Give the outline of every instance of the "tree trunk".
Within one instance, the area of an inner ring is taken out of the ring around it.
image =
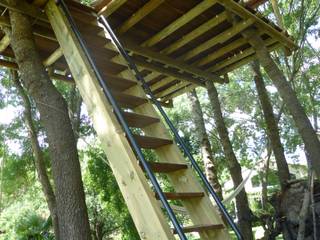
[[[208,92],[209,99],[213,109],[214,117],[218,132],[227,161],[228,168],[235,188],[240,185],[243,180],[241,169],[241,167],[235,156],[228,134],[223,117],[220,104],[217,90],[214,85],[212,81],[207,81],[206,85]],[[251,212],[249,206],[247,195],[244,188],[236,197],[237,214],[239,221],[239,227],[244,237],[244,239],[249,240],[253,239],[252,227],[251,218]]]
[[[197,94],[195,90],[194,90],[187,94],[191,103],[191,107],[193,115],[194,125],[195,123],[196,130],[201,147],[202,157],[205,169],[206,175],[211,185],[220,198],[221,199],[223,198],[222,189],[217,176],[217,170],[215,164],[216,164],[213,155],[210,142],[208,136],[205,126],[205,124],[201,107]]]
[[[31,105],[30,101],[21,84],[19,80],[18,75],[15,70],[12,74],[13,81],[23,101],[24,105],[24,115],[25,121],[29,131],[29,134],[35,160],[35,164],[38,176],[39,181],[41,184],[47,203],[51,215],[55,237],[55,239],[59,240],[59,228],[57,212],[55,195],[50,182],[47,172],[44,159],[43,153],[40,147],[37,136],[38,135],[32,118]]]
[[[273,110],[266,88],[260,69],[260,65],[258,61],[256,61],[252,64],[252,68],[254,72],[254,79],[262,109],[266,124],[267,128],[267,133],[276,161],[278,171],[278,175],[280,182],[282,191],[284,189],[287,183],[290,178],[289,168],[286,160],[283,147],[281,142],[280,137],[279,131],[276,119],[274,115]]]
[[[255,50],[260,63],[264,68],[269,77],[277,88],[281,97],[286,105],[291,114],[305,145],[306,152],[311,160],[312,167],[315,171],[318,177],[320,177],[320,142],[307,116],[294,91],[285,77],[283,73],[272,59],[270,54],[264,43],[257,33],[255,29],[249,29],[242,32],[243,35],[248,41]]]
[[[41,122],[45,129],[47,134],[49,145],[49,150],[52,161],[52,169],[56,191],[56,198],[59,221],[60,239],[67,240],[83,240],[91,239],[90,230],[81,175],[81,171],[79,161],[74,135],[68,114],[67,104],[50,80],[43,66],[35,45],[29,18],[18,12],[9,11],[12,31],[6,30],[11,39],[11,46],[15,55],[17,64],[18,64],[23,82],[29,94],[35,101],[40,114]],[[17,1],[11,0],[12,4],[17,4]]]

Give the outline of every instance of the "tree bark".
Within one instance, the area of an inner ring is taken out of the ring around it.
[[[254,80],[258,94],[267,128],[267,133],[275,158],[277,166],[278,171],[278,175],[282,190],[285,188],[287,183],[290,178],[289,168],[286,160],[283,147],[280,138],[279,129],[277,123],[269,97],[266,88],[260,69],[260,65],[258,61],[252,62],[252,67],[254,74]]]
[[[194,90],[187,94],[191,104],[192,113],[195,126],[199,141],[201,145],[201,151],[206,175],[211,185],[220,198],[223,199],[222,188],[219,182],[217,173],[216,164],[211,147],[209,139],[205,126],[205,124],[201,107],[197,94],[195,90]]]
[[[35,160],[35,164],[38,176],[39,181],[41,184],[43,193],[44,193],[47,203],[51,215],[55,237],[55,239],[59,240],[59,228],[57,212],[55,195],[48,176],[45,164],[43,153],[39,144],[37,136],[37,131],[34,125],[31,109],[31,104],[29,99],[25,91],[21,85],[17,72],[13,71],[12,75],[12,79],[17,90],[23,101],[24,107],[24,116],[27,127],[28,127],[31,144]]]
[[[57,210],[59,219],[59,223],[60,239],[67,240],[84,240],[91,239],[90,233],[90,229],[85,201],[80,165],[74,135],[68,114],[67,104],[64,99],[51,82],[43,66],[35,45],[29,18],[22,14],[14,11],[9,11],[12,30],[12,34],[7,28],[6,32],[11,37],[11,46],[15,55],[17,64],[18,64],[23,82],[28,92],[35,102],[40,114],[41,122],[46,131],[48,139],[50,156],[52,160],[52,169],[56,191]],[[18,4],[15,0],[11,0],[11,3]]]
[[[260,38],[255,29],[248,29],[242,32],[242,34],[248,41],[255,50],[259,61],[274,84],[278,90],[280,95],[287,107],[289,111],[292,116],[296,126],[304,142],[306,151],[311,161],[312,167],[315,171],[318,177],[320,177],[320,142],[305,112],[289,82],[286,79],[283,73],[279,68],[272,58],[262,39]]]
[[[225,124],[222,113],[217,90],[214,85],[212,81],[207,81],[206,83],[209,99],[213,109],[214,117],[220,139],[227,161],[228,168],[235,188],[240,185],[243,180],[241,169],[241,167],[234,153],[232,145],[228,135],[228,131]],[[251,218],[251,209],[250,211],[247,195],[244,188],[236,197],[237,214],[239,221],[239,227],[243,235],[244,239],[249,240],[253,239],[252,227]]]

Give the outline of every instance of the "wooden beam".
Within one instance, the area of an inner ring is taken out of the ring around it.
[[[98,10],[98,15],[103,15],[107,17],[109,16],[124,4],[125,4],[127,0],[108,0],[106,1],[102,1],[100,5],[95,8]]]
[[[0,60],[0,66],[3,67],[15,70],[18,70],[18,65],[14,62],[1,59]]]
[[[214,27],[227,20],[228,16],[226,12],[223,12],[206,22],[201,25],[184,36],[182,38],[171,44],[167,47],[161,51],[161,53],[168,54],[170,54],[175,51],[182,47],[194,39],[195,39],[204,33],[208,31]]]
[[[223,75],[232,71],[242,66],[251,62],[255,59],[256,59],[256,54],[254,54],[252,55],[247,57],[242,59],[242,60],[230,65],[218,72],[219,75]],[[275,44],[270,46],[269,46],[268,50],[271,52],[282,47],[282,44],[278,43]]]
[[[51,65],[55,62],[61,57],[63,56],[63,52],[61,48],[60,47],[56,49],[47,59],[43,61],[44,66],[47,67]]]
[[[177,19],[159,32],[153,36],[149,39],[145,41],[142,45],[145,46],[149,47],[153,46],[177,30],[195,18],[215,4],[216,4],[217,0],[204,0],[197,5],[182,16]]]
[[[194,65],[199,66],[203,66],[213,61],[231,51],[238,48],[247,43],[246,39],[242,38],[240,39],[238,39],[229,44],[206,56],[195,63]]]
[[[171,77],[167,77],[163,79],[162,79],[154,84],[153,83],[150,87],[152,91],[154,91],[160,88],[173,81],[176,80],[175,78]]]
[[[4,51],[10,44],[10,39],[7,35],[3,35],[5,36],[1,39],[0,44],[0,53]]]
[[[216,72],[234,63],[242,60],[242,59],[255,53],[255,50],[251,47],[247,49],[238,53],[231,57],[230,57],[227,59],[216,64],[208,69],[211,72]],[[264,42],[268,48],[269,46],[274,44],[278,40],[272,39],[274,38],[270,38]]]
[[[160,239],[174,240],[175,239],[170,230],[170,228],[156,200],[153,196],[151,189],[143,172],[137,163],[137,159],[115,115],[111,107],[102,91],[99,82],[91,68],[89,63],[83,51],[71,29],[68,21],[58,8],[54,0],[50,0],[46,7],[46,12],[59,41],[60,45],[62,49],[78,88],[85,103],[97,134],[100,140],[102,149],[105,151],[108,161],[129,209],[141,238],[152,239],[156,236]]]
[[[160,75],[162,74],[168,76],[182,80],[195,83],[195,84],[199,85],[204,86],[204,83],[193,77],[173,70],[150,63],[146,61],[140,60],[142,59],[133,58],[134,61],[138,67],[138,71],[148,70],[156,72]],[[117,55],[110,61],[120,64],[127,67],[127,63],[123,63],[121,55]],[[106,48],[114,50],[114,45],[113,47],[112,43],[108,43],[107,45],[106,43]]]
[[[165,1],[163,0],[150,0],[142,7],[136,12],[128,19],[117,29],[117,33],[120,34],[122,34],[126,32],[132,27],[140,21],[154,10]]]
[[[186,87],[190,85],[190,83],[186,82],[179,82],[174,85],[167,88],[160,92],[155,95],[157,98],[161,98],[166,96],[173,92],[177,91],[179,89]]]
[[[19,1],[19,4],[14,4],[9,1],[4,0],[0,0],[0,6],[7,8],[11,10],[17,11],[39,20],[46,22],[48,22],[48,20],[46,16],[42,11],[41,9],[33,5],[29,4],[25,1]]]
[[[191,74],[197,77],[204,78],[202,79],[209,80],[214,80],[215,82],[224,83],[224,79],[220,78],[220,77],[189,65],[182,61],[174,59],[160,53],[153,51],[148,48],[139,46],[131,41],[127,40],[123,40],[122,42],[127,49],[137,54],[162,63],[169,66],[170,67],[176,68],[183,71]],[[204,80],[200,80],[198,81],[202,81]]]
[[[223,5],[227,10],[231,11],[235,14],[239,16],[243,19],[255,19],[256,24],[261,30],[264,29],[268,34],[269,35],[276,39],[283,44],[283,46],[287,47],[292,50],[295,50],[297,47],[295,43],[287,36],[282,32],[277,30],[277,29],[266,22],[262,19],[246,9],[246,8],[240,5],[240,4],[233,0],[218,0],[219,4]]]
[[[145,69],[162,73],[165,75],[169,76],[182,80],[193,83],[200,86],[204,86],[204,83],[195,78],[192,77],[178,72],[179,71],[173,71],[164,67],[157,66],[155,65],[139,59],[135,59],[134,57],[134,62],[139,66]]]
[[[174,92],[170,94],[169,94],[163,98],[162,97],[161,101],[168,101],[176,97],[191,91],[197,87],[197,86],[193,84],[190,84],[186,86],[180,89],[179,89]]]
[[[180,58],[186,61],[194,57],[204,51],[214,46],[219,43],[222,43],[226,41],[239,33],[254,23],[254,19],[250,19],[240,22],[229,29],[225,30],[225,31],[201,44],[197,47],[189,51]]]

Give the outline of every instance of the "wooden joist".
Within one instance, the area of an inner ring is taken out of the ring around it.
[[[153,46],[183,26],[192,20],[211,7],[216,3],[216,0],[205,0],[201,2],[196,6],[173,22],[156,34],[142,44],[144,46],[150,47]]]
[[[218,76],[189,65],[182,61],[174,59],[162,54],[160,54],[145,47],[142,47],[132,42],[133,41],[125,40],[127,41],[123,41],[125,47],[129,50],[137,54],[162,63],[167,65],[171,67],[177,68],[178,72],[180,70],[194,75],[196,77],[200,77],[206,80],[213,80],[220,83],[224,83],[224,79],[223,79]]]
[[[239,33],[254,23],[254,19],[250,19],[237,23],[236,25],[229,29],[225,30],[225,31],[201,44],[200,45],[184,54],[181,58],[182,59],[186,61],[194,57],[219,43],[222,43],[226,41]]]
[[[124,4],[125,4],[127,0],[102,0],[100,4],[95,7],[95,8],[98,12],[98,15],[103,15],[107,17],[109,16]]]
[[[216,72],[234,63],[238,62],[247,57],[255,53],[255,50],[252,48],[248,48],[247,50],[239,52],[239,53],[227,59],[216,64],[208,69],[208,70],[212,72]],[[265,42],[266,46],[268,47],[274,44],[277,40],[271,38],[266,41]]]
[[[235,14],[239,16],[243,19],[248,19],[250,18],[255,19],[255,24],[257,24],[260,28],[265,30],[269,35],[276,39],[280,42],[285,46],[294,51],[297,47],[293,41],[287,36],[282,32],[278,30],[273,26],[266,22],[262,19],[246,9],[242,6],[233,0],[217,0],[220,4],[224,6],[228,11],[232,11]]]
[[[197,86],[193,84],[190,84],[186,86],[176,90],[173,92],[162,98],[161,101],[167,101],[172,99],[183,94],[191,91],[197,87]]]
[[[44,66],[47,67],[51,65],[56,62],[59,58],[63,56],[63,53],[61,48],[60,47],[56,49],[47,59],[43,61]]]
[[[136,12],[128,19],[117,29],[117,33],[120,34],[122,34],[126,32],[132,27],[140,21],[154,10],[161,4],[165,1],[163,0],[150,0],[142,7]]]
[[[209,20],[187,34],[182,38],[171,44],[160,52],[166,54],[170,54],[173,52],[177,50],[198,37],[211,29],[216,26],[225,21],[226,21],[228,16],[226,12],[224,11],[213,18]]]
[[[142,60],[134,58],[134,60],[136,64],[144,69],[147,69],[153,71],[158,72],[165,75],[173,77],[177,79],[183,80],[189,82],[191,82],[195,84],[200,86],[204,86],[204,82],[200,81],[197,79],[191,76],[181,73],[177,72],[179,71],[174,71],[170,69],[152,64]]]

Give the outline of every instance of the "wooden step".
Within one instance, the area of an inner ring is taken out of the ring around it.
[[[155,118],[139,114],[131,112],[123,112],[123,114],[127,122],[130,127],[141,128],[148,126],[155,123],[159,122],[161,121],[157,118]]]
[[[188,165],[186,164],[180,164],[170,163],[152,162],[148,162],[149,166],[153,172],[158,173],[168,173],[177,171],[182,170],[188,169]]]
[[[117,75],[121,72],[126,69],[126,67],[122,65],[109,61],[110,58],[106,55],[105,54],[101,55],[101,53],[97,53],[94,51],[93,53],[92,51],[92,56],[97,66],[101,73],[113,75]],[[91,48],[90,51],[91,53]]]
[[[148,102],[148,100],[144,98],[137,97],[132,95],[125,94],[117,91],[112,91],[113,96],[117,101],[120,107],[125,108],[130,108],[132,109]]]
[[[110,59],[111,59],[118,54],[117,52],[107,48],[99,47],[92,45],[87,41],[86,40],[86,45],[90,52],[93,56],[98,64],[103,68],[107,67],[106,66],[114,67],[119,70],[116,71],[121,71],[125,69],[126,69],[126,67],[117,63],[111,62]],[[109,69],[112,70],[114,69]]]
[[[184,200],[198,198],[204,197],[206,195],[202,192],[178,192],[180,193],[172,192],[164,192],[165,195],[168,200]],[[158,200],[159,198],[158,194],[156,194],[155,192],[155,196]]]
[[[120,91],[120,92],[128,89],[136,85],[137,83],[137,82],[120,77],[114,75],[102,73],[103,74],[102,78],[103,77],[107,84],[111,89],[116,91]]]
[[[171,144],[174,142],[171,140],[165,139],[153,137],[148,136],[134,135],[135,139],[140,147],[142,148],[149,149],[154,149],[167,145]]]
[[[185,227],[183,227],[183,231],[184,233],[197,232],[212,230],[217,230],[224,229],[224,225],[222,224],[205,224],[201,225],[197,225]],[[172,229],[173,234],[177,234],[177,233],[176,229]]]

